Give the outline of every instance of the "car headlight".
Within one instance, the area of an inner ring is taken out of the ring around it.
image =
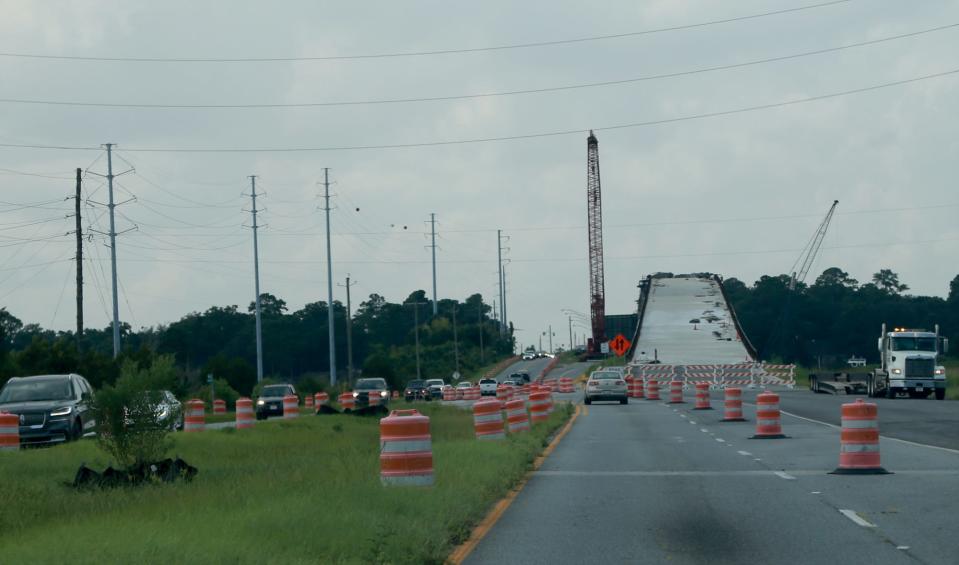
[[[354,398],[358,398],[359,394],[358,392],[353,392],[352,395]]]
[[[935,375],[944,375],[945,373],[945,369],[943,368],[938,368],[936,369],[935,370]]]
[[[898,368],[894,368],[893,370],[892,368],[892,374],[897,374],[897,375],[902,373],[902,370]]]
[[[159,415],[159,419],[167,419],[170,415],[170,409],[167,407],[165,407],[160,410]]]
[[[257,402],[257,405],[260,406],[264,405],[265,403],[265,401],[261,399],[260,398]]]
[[[388,397],[389,395],[390,394],[386,391],[381,391],[380,394],[381,397],[384,398]]]
[[[73,408],[70,406],[60,408],[56,409],[50,412],[50,416],[53,417],[62,416],[66,416],[72,413]]]

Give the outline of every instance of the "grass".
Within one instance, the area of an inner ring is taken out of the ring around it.
[[[0,454],[0,545],[6,563],[46,563],[63,561],[66,555],[72,563],[136,562],[203,563],[377,563],[381,562],[442,563],[455,545],[465,540],[488,509],[522,478],[550,435],[568,418],[572,409],[563,403],[547,424],[535,426],[533,431],[496,442],[474,440],[471,413],[457,408],[425,404],[415,406],[431,418],[436,486],[429,488],[383,488],[378,477],[378,418],[339,415],[259,422],[253,430],[224,430],[175,435],[175,452],[201,471],[192,483],[79,493],[67,485],[81,461],[100,470],[110,463],[91,440],[50,448]]]

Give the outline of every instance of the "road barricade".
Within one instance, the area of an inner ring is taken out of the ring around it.
[[[290,419],[297,418],[299,414],[298,405],[298,397],[294,395],[287,395],[283,397],[283,419]]]
[[[549,414],[551,392],[542,390],[531,393],[529,403],[530,420],[534,424],[548,420]]]
[[[672,404],[684,403],[683,396],[683,385],[682,381],[674,379],[670,381],[670,398],[669,403]]]
[[[16,451],[20,449],[19,428],[19,416],[16,414],[4,413],[0,412],[0,452],[7,451]]]
[[[371,407],[376,407],[380,406],[382,402],[382,398],[379,392],[374,391],[370,391],[367,396],[367,406],[373,408]]]
[[[314,406],[318,411],[321,406],[327,405],[329,398],[328,393],[324,392],[318,392],[314,394]]]
[[[221,399],[215,399],[213,402],[213,414],[224,414],[227,412],[226,405],[226,401]]]
[[[307,395],[304,399],[304,407],[306,408],[310,408],[310,409],[314,408],[315,398],[311,395]]]
[[[694,408],[696,410],[712,410],[710,403],[710,391],[709,393],[710,386],[708,382],[698,382],[695,384],[696,394],[696,404]]]
[[[645,396],[646,400],[651,400],[656,401],[660,400],[659,386],[659,382],[654,378],[647,378],[645,385],[646,385]]]
[[[859,398],[856,402],[843,404],[841,408],[841,440],[839,462],[839,467],[831,474],[890,474],[880,464],[880,453],[877,405]]]
[[[395,410],[380,420],[380,476],[382,484],[388,486],[433,486],[433,462],[430,427],[430,419],[416,410]]]
[[[737,422],[748,421],[743,417],[742,408],[742,389],[735,387],[725,388],[724,395],[724,418],[720,421],[727,422]]]
[[[559,392],[562,393],[567,394],[575,392],[573,381],[572,377],[561,377],[559,380]]]
[[[756,431],[754,435],[751,439],[778,439],[785,438],[788,436],[783,435],[781,425],[781,416],[779,402],[779,394],[766,391],[757,395],[756,404]]]
[[[352,392],[343,392],[338,397],[338,402],[345,413],[347,412],[355,410],[355,400],[353,396]]]
[[[506,403],[506,408],[509,433],[516,433],[529,431],[530,427],[528,414],[525,401],[521,399],[515,399]]]
[[[478,401],[481,397],[481,388],[477,385],[470,388],[470,392],[469,399],[471,401]]]
[[[474,423],[475,434],[477,439],[484,440],[493,440],[504,439],[505,435],[501,407],[502,406],[499,400],[488,399],[479,401],[473,405]]]
[[[255,419],[253,408],[253,402],[250,398],[243,397],[236,399],[235,406],[235,425],[236,429],[240,429],[253,428]]]
[[[202,400],[194,398],[187,401],[186,406],[186,413],[184,419],[184,432],[200,432],[205,430],[205,405]]]
[[[465,400],[464,389],[458,387],[454,389],[455,397],[454,395],[454,400],[460,401]]]
[[[497,400],[503,405],[507,402],[512,399],[513,395],[513,388],[509,385],[502,385],[502,384],[497,387],[496,396]]]

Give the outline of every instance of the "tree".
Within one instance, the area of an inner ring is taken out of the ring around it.
[[[285,301],[269,293],[260,293],[260,307],[262,316],[282,316],[287,310],[287,306]],[[248,308],[248,312],[253,313],[255,312],[256,306],[255,302],[251,302]]]
[[[837,267],[830,267],[824,271],[815,281],[815,286],[840,286],[850,288],[856,288],[859,284],[857,280],[850,277],[848,273]]]
[[[887,293],[897,295],[909,289],[908,286],[899,282],[898,274],[889,269],[882,269],[873,275],[872,281],[876,286]]]

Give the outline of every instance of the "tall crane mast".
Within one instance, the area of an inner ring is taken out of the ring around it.
[[[597,354],[600,350],[601,344],[606,341],[605,328],[605,297],[601,189],[598,147],[598,141],[591,129],[587,141],[587,203],[590,289],[590,302],[592,338],[588,345],[588,354]]]
[[[804,254],[794,263],[792,271],[792,277],[790,283],[790,290],[795,290],[796,283],[803,283],[817,256],[839,201],[835,200],[810,241],[804,249]],[[797,272],[795,267],[802,262]]]

